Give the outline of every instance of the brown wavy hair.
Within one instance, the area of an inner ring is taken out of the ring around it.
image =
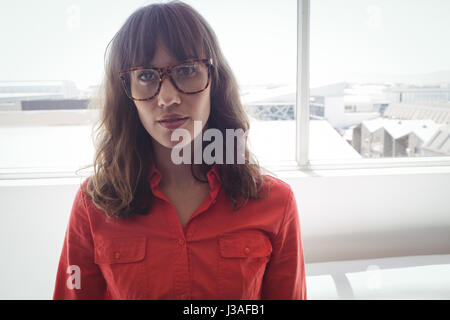
[[[89,197],[97,208],[103,210],[108,217],[127,218],[137,214],[146,214],[150,212],[153,196],[148,179],[148,175],[153,162],[153,150],[151,138],[141,123],[134,102],[128,98],[121,85],[118,73],[132,66],[147,65],[153,58],[157,44],[162,42],[179,61],[194,57],[212,58],[213,68],[211,78],[211,111],[206,127],[219,129],[225,138],[227,129],[242,129],[247,133],[249,129],[249,121],[241,103],[238,84],[219,46],[216,35],[206,20],[190,6],[180,1],[172,1],[167,3],[156,3],[139,8],[131,15],[109,43],[105,52],[105,75],[99,90],[99,96],[91,101],[90,108],[101,108],[99,121],[94,129],[96,154],[92,166],[94,170],[92,175],[87,181],[83,193]],[[234,210],[243,206],[251,198],[261,198],[265,178],[262,174],[262,169],[245,144],[245,164],[216,164],[221,183]],[[202,168],[205,174],[211,167],[203,163]],[[191,172],[196,179],[205,182],[195,175],[191,164]],[[222,154],[226,157],[225,145]]]

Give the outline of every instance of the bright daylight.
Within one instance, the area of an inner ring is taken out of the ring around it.
[[[204,21],[183,11],[146,11],[127,21],[139,8],[166,1],[17,0],[0,2],[0,32],[2,43],[0,66],[0,253],[2,257],[0,299],[11,300],[83,299],[87,298],[173,300],[231,299],[344,300],[450,299],[450,41],[450,1],[442,0],[260,0],[184,0],[207,22],[217,39],[185,28]],[[202,116],[209,107],[209,123],[242,123],[230,116],[232,107],[220,102],[220,90],[231,83],[222,73],[225,60],[237,81],[236,94],[226,102],[239,100],[249,121],[249,148],[261,167],[276,177],[277,185],[267,203],[252,199],[240,209],[271,223],[263,226],[253,215],[248,222],[225,218],[228,191],[250,195],[245,178],[252,171],[219,171],[220,190],[193,180],[191,187],[178,176],[178,188],[185,187],[185,194],[169,184],[177,171],[163,166],[166,134],[187,119],[164,118],[158,128],[149,123],[156,106],[179,105],[176,115]],[[62,260],[78,255],[69,250],[70,230],[78,230],[75,202],[81,184],[93,175],[96,152],[94,129],[107,106],[103,97],[112,104],[121,99],[117,109],[111,108],[110,136],[119,133],[116,144],[105,143],[104,163],[117,163],[110,177],[98,175],[91,189],[98,210],[114,209],[141,219],[131,231],[121,224],[119,233],[100,233],[94,226],[109,226],[89,211],[93,266],[105,287],[90,286],[84,276],[95,270],[73,260],[81,274],[81,286],[87,289],[78,295],[76,280],[70,290],[63,286]],[[132,79],[131,63],[105,94],[102,82],[115,67],[104,63],[114,37],[113,56],[124,65],[154,47],[157,53],[152,59],[165,66],[169,60],[152,34],[177,34],[171,28],[183,29],[182,42],[173,46],[198,46],[213,40],[224,56],[202,66],[203,74],[197,83],[180,77],[160,83],[157,70],[152,72],[158,82],[150,89]],[[134,195],[124,190],[146,190],[124,178],[137,172],[136,158],[121,156],[121,151],[141,148],[126,141],[138,129],[123,111],[132,106],[145,137],[151,140],[156,163],[146,169],[161,171],[161,189],[152,189],[152,206],[148,215],[137,215],[134,203],[124,199],[149,199],[136,191]],[[285,229],[298,234],[288,233],[288,248],[299,259],[286,262],[286,270],[271,270],[286,257],[278,256],[275,232]],[[282,211],[292,190],[292,226],[287,225],[289,210]],[[279,281],[278,297],[270,282],[284,273],[293,276]],[[158,254],[167,268],[155,266],[152,257]],[[157,275],[158,281],[141,276],[150,270]],[[301,87],[309,93],[304,103],[299,100]],[[162,16],[174,23],[167,32]],[[285,212],[287,219],[274,218]]]

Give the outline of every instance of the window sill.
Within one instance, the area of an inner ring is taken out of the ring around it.
[[[347,160],[311,161],[309,166],[302,167],[297,165],[295,161],[274,163],[262,163],[262,166],[281,177],[315,177],[338,176],[345,176],[349,177],[356,176],[379,175],[430,174],[435,174],[450,173],[450,157],[434,157],[432,158],[402,159],[401,158],[393,159],[369,159]]]
[[[445,174],[450,173],[450,161],[448,157],[434,157],[436,158],[400,159],[365,159],[354,161],[341,160],[333,161],[312,161],[308,167],[301,167],[297,165],[295,161],[287,161],[272,163],[262,163],[260,165],[279,178],[324,177],[331,177],[336,176],[345,177],[378,175],[376,176],[439,174]],[[92,169],[86,169],[80,172],[81,176],[75,175],[78,168],[69,167],[65,168],[16,168],[0,169],[0,185],[21,185],[26,182],[27,185],[41,184],[45,181],[54,181],[50,184],[61,182],[68,183],[78,183],[83,179],[92,174]]]

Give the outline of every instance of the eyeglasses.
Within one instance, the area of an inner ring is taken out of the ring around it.
[[[133,67],[125,71],[120,72],[119,76],[122,81],[122,84],[126,93],[129,98],[135,101],[146,101],[152,99],[159,94],[163,82],[167,76],[178,91],[187,94],[195,94],[206,90],[210,83],[212,62],[212,59],[190,59],[178,64],[160,68],[141,66],[137,67]]]

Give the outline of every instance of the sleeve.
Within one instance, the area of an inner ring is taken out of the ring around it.
[[[54,292],[53,297],[54,300],[95,300],[108,299],[106,284],[100,269],[94,262],[94,247],[88,214],[84,199],[80,188],[77,193],[73,204],[66,232],[57,272]]]
[[[263,300],[307,300],[305,269],[298,210],[295,198],[291,189],[289,188],[289,195],[284,214],[284,220],[281,225],[280,229],[272,244],[272,252],[271,259],[267,266],[263,280],[261,296]]]

